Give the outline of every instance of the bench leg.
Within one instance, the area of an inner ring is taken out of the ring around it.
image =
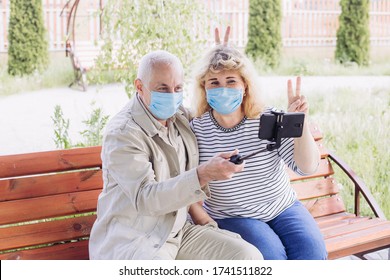
[[[87,91],[87,81],[86,70],[82,68],[78,68],[80,69],[74,69],[74,73],[75,77],[74,81],[68,86],[71,87],[74,85],[76,85],[82,88],[83,91]]]
[[[375,250],[373,251],[372,251],[361,253],[355,254],[353,255],[363,260],[367,260],[366,255],[377,251]],[[380,250],[387,250],[387,254],[387,259],[390,260],[390,248],[387,248],[383,249],[383,248]],[[381,253],[382,256],[379,258],[382,259],[386,259],[385,255],[386,253],[386,252]],[[369,259],[371,259],[370,257]]]
[[[365,254],[354,254],[354,256],[355,256],[362,260],[367,260],[367,257],[366,259]]]
[[[81,85],[83,89],[83,91],[87,91],[87,84],[88,86],[87,78],[87,74],[85,70],[83,69],[81,72],[81,80],[80,78]]]

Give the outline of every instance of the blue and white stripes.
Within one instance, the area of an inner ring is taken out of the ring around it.
[[[296,195],[292,187],[286,170],[286,165],[299,174],[303,174],[297,167],[293,159],[294,139],[283,139],[281,147],[274,151],[266,151],[246,160],[244,171],[236,174],[229,180],[210,182],[211,198],[205,201],[204,207],[213,219],[218,219],[241,216],[268,221],[274,218],[295,201]],[[223,131],[212,122],[211,112],[207,112],[200,117],[192,120],[191,126],[197,137],[201,164],[218,153],[228,152],[238,149],[241,155],[245,155],[266,147],[267,141],[258,139],[259,118],[253,119],[248,119],[234,131]],[[269,108],[266,113],[270,112]]]

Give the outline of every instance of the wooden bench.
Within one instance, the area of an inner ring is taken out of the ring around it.
[[[102,187],[102,176],[100,155],[101,147],[90,147],[5,156],[0,156],[0,259],[88,259],[88,238],[93,224],[96,218],[95,214],[97,199]],[[306,178],[291,173],[291,179],[300,199],[310,211],[318,223],[324,236],[330,260],[351,255],[364,259],[364,254],[390,247],[390,224],[365,185],[348,166],[332,153],[328,152],[322,145],[320,131],[312,126],[312,133],[316,140],[323,156],[317,173]],[[337,165],[348,175],[355,185],[355,213],[348,213],[339,192],[338,184],[333,177],[334,172],[333,167]],[[360,198],[366,199],[373,212],[373,217],[360,217]]]

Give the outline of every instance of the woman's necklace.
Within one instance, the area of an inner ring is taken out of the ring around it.
[[[231,128],[225,128],[218,124],[217,120],[215,118],[212,113],[212,110],[209,111],[210,117],[213,123],[217,128],[218,129],[223,131],[224,132],[230,132],[238,130],[245,122],[247,118],[245,115],[243,118],[238,124]]]

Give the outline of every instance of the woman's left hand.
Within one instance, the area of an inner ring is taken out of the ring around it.
[[[296,82],[296,86],[295,93],[292,85],[292,81],[289,79],[287,83],[288,103],[288,107],[287,111],[290,112],[301,112],[305,113],[305,116],[308,112],[309,106],[305,96],[300,94],[301,88],[301,77],[297,77]]]

